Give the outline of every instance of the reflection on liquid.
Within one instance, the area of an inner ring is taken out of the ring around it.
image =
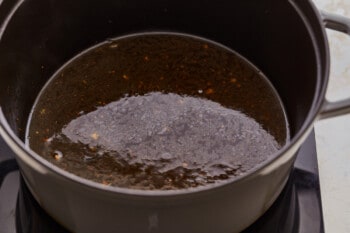
[[[126,97],[101,107],[94,111],[87,114],[83,114],[70,122],[63,128],[61,133],[55,135],[47,140],[45,150],[41,153],[47,158],[53,157],[54,163],[70,172],[95,181],[121,187],[144,189],[170,189],[194,187],[240,175],[272,156],[280,147],[274,137],[264,130],[261,125],[253,119],[238,111],[226,108],[215,102],[202,98],[185,96],[169,93],[152,92],[143,96],[136,96]]]

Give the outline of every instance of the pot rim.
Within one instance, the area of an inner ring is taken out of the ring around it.
[[[37,163],[35,164],[41,166],[58,176],[76,184],[90,188],[99,191],[108,192],[121,195],[129,195],[143,197],[157,197],[185,195],[190,195],[207,191],[211,191],[250,179],[254,175],[260,172],[285,154],[292,150],[295,145],[303,141],[303,137],[312,126],[318,117],[324,102],[329,79],[330,59],[329,46],[326,33],[321,16],[318,10],[311,1],[307,1],[310,5],[314,13],[311,17],[316,17],[318,24],[313,26],[320,27],[324,40],[323,46],[325,50],[325,63],[324,82],[321,84],[321,77],[322,75],[320,65],[318,65],[317,76],[317,84],[313,102],[308,114],[303,124],[300,129],[293,138],[276,153],[275,153],[268,159],[255,167],[245,174],[225,181],[193,188],[174,190],[143,190],[124,188],[112,186],[108,186],[77,176],[62,169],[56,166],[40,156],[25,145],[23,141],[19,139],[12,130],[3,114],[0,106],[0,134],[15,153],[16,155],[29,164]],[[320,55],[317,46],[317,40],[314,35],[311,25],[307,23],[305,18],[299,10],[295,9],[304,22],[311,37],[315,50],[317,63],[320,63]],[[1,26],[2,29],[6,27],[6,25],[15,12],[12,12],[5,20],[6,24]],[[5,31],[0,29],[0,40]],[[246,60],[243,56],[236,52],[235,53]]]

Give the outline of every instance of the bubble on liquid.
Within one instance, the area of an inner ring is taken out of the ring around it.
[[[171,153],[165,152],[161,154],[161,158],[165,160],[169,160],[173,159],[173,157]]]
[[[55,150],[53,154],[54,159],[57,161],[61,160],[63,157],[63,153],[61,151],[57,150]]]
[[[83,158],[84,162],[88,162],[92,160],[94,157],[92,156],[83,155],[85,156]]]

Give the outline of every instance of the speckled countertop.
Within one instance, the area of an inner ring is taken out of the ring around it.
[[[321,185],[321,191],[323,206],[325,226],[326,233],[350,233],[350,115],[322,121],[315,124],[317,148]],[[338,100],[343,98],[350,97],[350,37],[340,33],[327,30],[331,52],[331,73],[327,96],[331,100]],[[313,0],[318,8],[330,12],[350,17],[350,0]]]

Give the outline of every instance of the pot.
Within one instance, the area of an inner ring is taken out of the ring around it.
[[[119,232],[123,233],[158,232],[222,233],[239,232],[251,224],[265,212],[276,199],[287,181],[298,149],[310,132],[316,120],[331,117],[350,112],[350,99],[332,103],[325,99],[330,63],[328,44],[324,26],[350,34],[350,19],[319,12],[310,1],[298,0],[224,0],[219,2],[192,0],[183,1],[163,0],[138,1],[134,0],[69,1],[49,0],[3,0],[0,5],[1,36],[0,41],[0,84],[2,91],[0,97],[0,133],[14,152],[22,174],[28,187],[39,204],[58,222],[73,232]],[[146,31],[172,31],[193,34],[216,41],[236,51],[250,60],[266,75],[277,90],[285,106],[290,125],[291,141],[270,159],[243,176],[230,182],[192,189],[167,191],[143,191],[104,186],[81,178],[61,170],[27,148],[24,143],[25,128],[34,100],[45,83],[62,64],[79,52],[105,39],[131,33]]]

